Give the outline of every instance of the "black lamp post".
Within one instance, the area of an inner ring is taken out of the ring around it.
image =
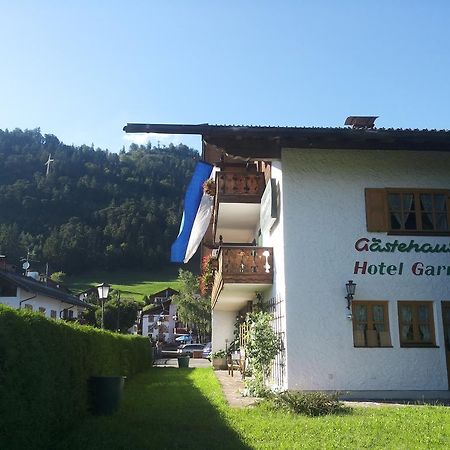
[[[106,283],[103,283],[97,286],[99,298],[101,301],[101,327],[103,330],[104,326],[104,301],[108,298],[110,287],[110,285]]]
[[[118,292],[118,296],[117,300],[118,302],[117,319],[117,331],[120,332],[120,318],[121,300],[121,294],[119,290]]]

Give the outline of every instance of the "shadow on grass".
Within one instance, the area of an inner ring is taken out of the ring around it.
[[[217,381],[209,369],[161,369],[152,370],[137,376],[126,385],[121,407],[118,412],[112,416],[95,417],[89,416],[82,424],[74,424],[74,430],[56,443],[53,448],[62,449],[183,449],[249,449],[236,432],[228,426],[223,410],[226,406],[218,390]],[[206,395],[195,385],[200,380]],[[210,392],[213,396],[208,398]]]

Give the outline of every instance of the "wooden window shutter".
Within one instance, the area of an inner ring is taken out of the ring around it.
[[[386,193],[385,189],[379,188],[366,188],[365,191],[366,213],[367,231],[372,232],[383,232],[388,231],[387,202]]]

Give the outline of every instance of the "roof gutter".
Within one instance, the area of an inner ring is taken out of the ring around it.
[[[212,126],[207,124],[189,125],[161,124],[129,123],[122,129],[127,133],[152,133],[175,134],[194,134],[201,135]]]

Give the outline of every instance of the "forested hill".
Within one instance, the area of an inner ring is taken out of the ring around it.
[[[145,268],[168,265],[170,246],[177,234],[182,213],[182,200],[199,154],[194,150],[183,145],[160,147],[130,145],[130,151],[117,154],[87,146],[77,147],[63,144],[53,135],[43,135],[37,130],[0,131],[0,253],[8,255],[8,261],[17,264],[29,249],[32,259],[40,262],[32,265],[42,270],[48,261],[51,271],[62,271],[76,273],[92,269]],[[53,160],[47,177],[45,164],[50,154]]]

